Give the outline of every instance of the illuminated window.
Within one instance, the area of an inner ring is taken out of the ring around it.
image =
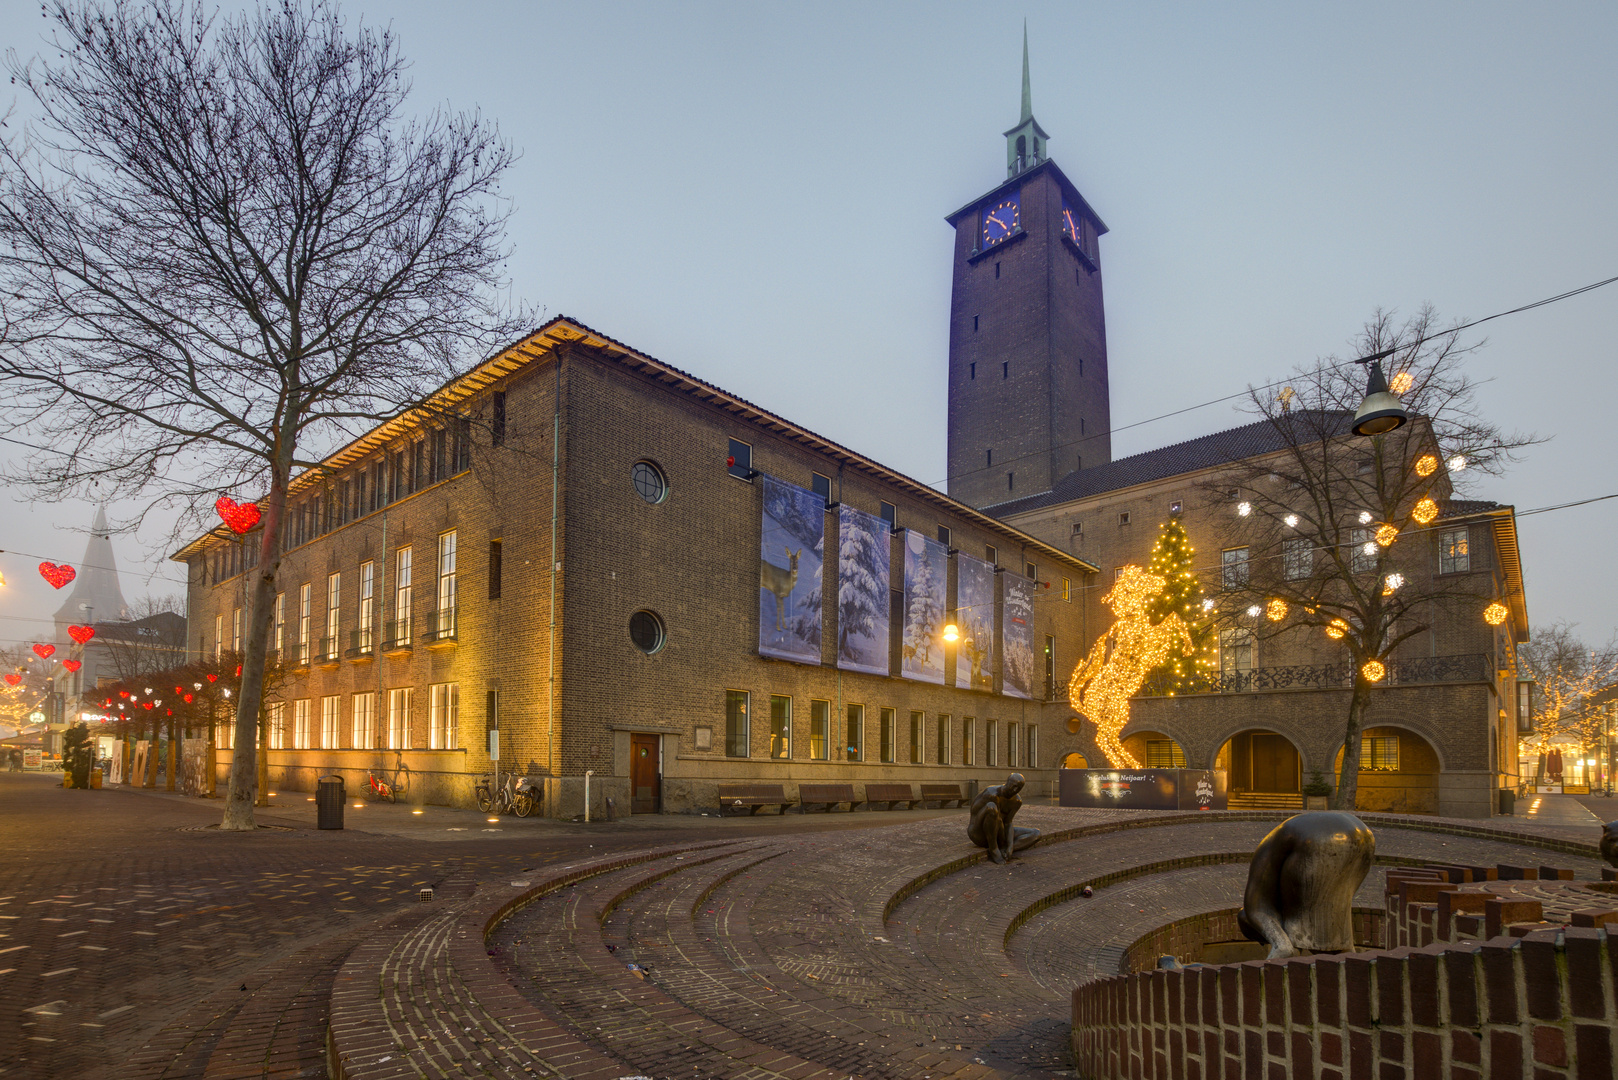
[[[1063,577],[1061,581],[1062,588],[1061,593],[1061,599],[1065,602],[1071,602],[1071,584],[1070,579]]]
[[[339,731],[340,695],[322,697],[320,747],[327,749],[339,748]]]
[[[285,742],[285,719],[284,702],[271,702],[266,705],[266,710],[268,722],[268,729],[269,749],[283,749]]]
[[[397,645],[411,645],[413,591],[412,584],[413,549],[409,546],[398,548],[396,555],[396,595],[394,611],[395,617],[392,634],[388,635]]]
[[[1186,767],[1185,759],[1181,748],[1174,740],[1147,740],[1145,746],[1144,763],[1148,769],[1182,769]]]
[[[726,747],[725,752],[727,756],[745,758],[750,756],[749,704],[750,696],[747,691],[726,690]]]
[[[1399,739],[1397,735],[1389,736],[1362,737],[1360,771],[1399,771]]]
[[[811,700],[810,743],[810,758],[816,760],[829,760],[830,720],[831,702],[823,700]]]
[[[1463,573],[1470,571],[1469,540],[1469,533],[1466,528],[1440,532],[1439,543],[1439,573]]]
[[[352,698],[352,721],[353,747],[357,749],[373,749],[375,745],[376,692],[355,693]]]
[[[440,638],[454,636],[456,629],[457,582],[457,532],[453,530],[439,534],[438,545],[437,601],[436,624],[431,628]]]
[[[374,577],[375,565],[373,561],[366,561],[359,566],[359,605],[355,647],[360,654],[368,654],[374,650],[375,643],[373,639],[374,627],[375,582]]]
[[[243,608],[237,607],[233,612],[232,651],[239,653],[242,651]]]
[[[312,594],[310,583],[302,583],[299,590],[298,660],[300,665],[305,665],[309,662],[311,647]]]
[[[769,756],[773,759],[789,759],[791,755],[791,727],[792,699],[788,696],[771,696],[770,701],[770,751]]]
[[[389,689],[388,743],[386,749],[412,749],[412,722],[413,688],[409,687]]]
[[[320,651],[322,659],[336,659],[338,651],[338,639],[340,619],[341,573],[328,575],[325,632]]]
[[[294,701],[293,749],[307,749],[311,747],[310,714],[310,699],[299,699]]]
[[[275,599],[273,617],[273,632],[274,650],[278,655],[283,648],[284,642],[285,610],[284,593],[277,593]]]
[[[429,748],[434,749],[458,749],[458,683],[441,683],[430,685],[430,703]]]

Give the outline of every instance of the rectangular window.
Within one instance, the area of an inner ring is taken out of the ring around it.
[[[412,568],[413,552],[410,546],[398,548],[396,555],[396,595],[394,609],[395,617],[391,633],[386,636],[399,645],[411,645],[412,614]]]
[[[773,759],[784,760],[791,758],[791,725],[792,699],[788,696],[778,696],[772,695],[770,699],[770,745],[769,756]]]
[[[1231,628],[1219,631],[1221,672],[1228,675],[1250,671],[1253,667],[1253,632],[1246,628]]]
[[[1186,767],[1185,759],[1181,747],[1172,739],[1146,740],[1144,760],[1146,769],[1182,769]]]
[[[489,543],[488,581],[488,599],[500,599],[502,583],[502,541],[492,539]]]
[[[1071,602],[1071,583],[1069,578],[1063,577],[1061,580],[1061,599],[1065,602]]]
[[[1120,526],[1126,526],[1130,524],[1131,519],[1130,512],[1125,511],[1119,513],[1118,517]]]
[[[335,749],[339,747],[339,739],[340,695],[322,697],[322,709],[320,747],[327,749]]]
[[[285,742],[285,715],[283,702],[271,702],[266,704],[265,708],[267,716],[268,738],[269,749],[283,749]]]
[[[1038,768],[1038,725],[1030,725],[1027,730],[1027,768]]]
[[[354,750],[373,750],[377,744],[377,691],[372,690],[354,695]]]
[[[726,741],[725,752],[727,756],[745,758],[750,756],[749,745],[749,693],[744,691],[726,690]]]
[[[321,645],[322,657],[326,659],[336,659],[339,651],[338,638],[340,627],[341,573],[328,575],[328,584],[326,602],[325,638]]]
[[[1362,737],[1360,769],[1364,771],[1399,771],[1399,737],[1393,736]]]
[[[405,497],[408,493],[407,457],[404,450],[398,450],[392,456],[392,465],[390,469],[390,484],[389,503],[397,501]]]
[[[879,712],[879,719],[880,761],[890,763],[895,761],[895,733],[896,711],[892,708],[881,708]]]
[[[745,481],[750,479],[750,474],[752,470],[751,457],[752,445],[735,439],[728,439],[728,472],[732,476]]]
[[[243,613],[243,608],[237,607],[233,612],[232,651],[238,653],[242,652]]]
[[[937,535],[939,542],[943,544],[947,548],[951,545],[951,530],[948,526],[939,525],[937,528]]]
[[[924,748],[924,712],[913,710],[910,714],[910,736],[909,757],[910,763],[919,764],[923,762]]]
[[[413,688],[409,687],[389,689],[388,741],[386,749],[412,749],[412,720]]]
[[[846,708],[846,748],[847,760],[857,762],[863,760],[863,730],[864,706],[860,704],[849,704]]]
[[[426,445],[425,440],[419,439],[412,442],[411,447],[411,491],[418,491],[427,486],[426,457]]]
[[[506,391],[495,391],[492,395],[491,446],[498,447],[504,443],[506,435]]]
[[[359,599],[358,626],[354,648],[362,655],[371,653],[375,646],[374,634],[375,630],[375,582],[374,578],[375,564],[369,560],[359,565]]]
[[[298,699],[293,702],[294,708],[293,749],[310,749],[310,699]]]
[[[998,740],[997,721],[993,719],[986,720],[985,733],[986,739],[985,746],[986,750],[985,757],[986,765],[990,767],[998,766]]]
[[[453,452],[452,473],[459,473],[470,468],[471,464],[471,420],[462,416],[455,421]]]
[[[830,477],[817,473],[812,473],[812,489],[816,495],[820,496],[824,503],[829,505],[832,501],[832,483]]]
[[[879,515],[891,528],[896,526],[896,507],[892,504],[882,500],[879,504]]]
[[[284,646],[285,609],[284,598],[284,593],[277,593],[275,598],[273,614],[273,648],[278,655],[278,659],[284,659],[279,656]]]
[[[1028,579],[1037,581],[1038,577],[1037,568],[1036,564],[1028,561],[1025,565],[1025,575]]]
[[[1307,578],[1312,574],[1313,546],[1311,539],[1301,538],[1287,538],[1283,543],[1283,567],[1286,580],[1298,580]]]
[[[224,637],[224,618],[223,614],[217,614],[215,624],[215,641],[214,656],[216,663],[220,660],[223,653]]]
[[[810,741],[810,758],[816,760],[829,760],[829,721],[831,706],[829,701],[811,699]]]
[[[310,583],[302,583],[299,588],[298,660],[300,665],[307,665],[310,660],[312,624],[312,589]]]
[[[937,764],[949,764],[951,735],[950,730],[950,715],[941,713],[936,716],[936,727],[935,740],[937,760]]]
[[[367,472],[362,469],[355,474],[351,484],[353,503],[353,511],[352,516],[356,519],[368,512],[369,508],[367,501]]]
[[[433,431],[430,437],[431,444],[430,457],[431,478],[434,482],[446,479],[448,475],[448,462],[447,458],[448,440],[448,431],[442,427]]]
[[[970,766],[975,763],[974,750],[974,717],[965,717],[962,724],[961,755],[961,765]]]
[[[1223,588],[1228,590],[1244,588],[1249,582],[1249,550],[1246,546],[1224,550],[1221,554],[1221,583]]]
[[[234,721],[226,719],[220,722],[216,727],[216,748],[221,749],[233,749]]]
[[[429,748],[445,750],[458,748],[458,683],[442,683],[430,685],[430,715]]]
[[[1440,532],[1439,543],[1440,547],[1439,570],[1440,574],[1470,572],[1469,543],[1469,531],[1464,528]]]
[[[1368,573],[1375,570],[1377,559],[1376,546],[1372,538],[1372,530],[1368,528],[1356,528],[1351,531],[1351,568],[1353,573]]]
[[[457,581],[456,562],[457,532],[452,530],[439,535],[438,542],[437,610],[434,629],[439,637],[455,637]]]
[[[1019,724],[1015,722],[1009,722],[1007,726],[1007,766],[1011,768],[1018,768],[1019,760]]]
[[[998,555],[996,546],[992,545],[986,545],[985,550],[985,559],[992,565],[998,565],[997,561]]]

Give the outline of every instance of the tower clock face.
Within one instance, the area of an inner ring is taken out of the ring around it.
[[[1071,239],[1076,244],[1083,248],[1082,218],[1074,212],[1064,199],[1062,206],[1062,233]]]
[[[1008,238],[1019,226],[1019,205],[1018,196],[1014,194],[986,211],[983,218],[982,245],[986,248],[1001,242]]]

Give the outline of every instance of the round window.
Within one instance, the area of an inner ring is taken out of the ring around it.
[[[637,493],[649,504],[660,504],[667,496],[668,486],[666,479],[657,466],[648,461],[638,461],[632,468],[632,482]]]
[[[664,645],[666,638],[665,628],[659,616],[648,610],[634,612],[629,621],[629,632],[632,643],[641,651],[647,654],[657,653]]]

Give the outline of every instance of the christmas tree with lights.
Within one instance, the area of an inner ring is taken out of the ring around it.
[[[1194,569],[1194,550],[1182,523],[1175,516],[1162,524],[1150,556],[1148,571],[1166,581],[1163,589],[1150,603],[1147,611],[1154,626],[1170,614],[1178,615],[1190,629],[1195,647],[1191,653],[1178,651],[1148,675],[1148,685],[1170,694],[1194,690],[1215,673],[1212,624],[1203,608],[1203,586]]]

